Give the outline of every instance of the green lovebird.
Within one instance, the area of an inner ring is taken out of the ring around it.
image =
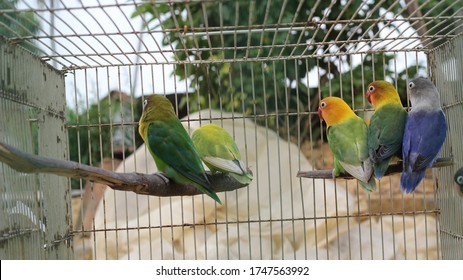
[[[370,158],[374,165],[374,173],[377,179],[381,179],[387,169],[392,158],[396,155],[400,155],[401,151],[407,111],[403,108],[399,95],[393,85],[385,81],[379,80],[373,82],[368,85],[367,96],[368,100],[373,106],[375,111],[370,121],[368,136],[368,145]]]
[[[232,177],[242,184],[248,185],[253,179],[252,173],[248,172],[246,167],[242,161],[240,152],[234,140],[228,132],[223,128],[213,124],[206,124],[195,130],[192,135],[192,141],[202,160],[212,172],[219,172],[230,175]]]
[[[211,186],[206,174],[199,155],[196,150],[190,137],[178,118],[170,101],[164,96],[154,94],[146,98],[144,102],[143,112],[139,122],[139,132],[152,156],[159,171],[165,174],[176,183],[192,185],[215,200],[219,203],[221,202],[217,195],[211,190]]]
[[[347,104],[341,99],[337,97],[327,97],[320,101],[318,109],[318,114],[321,120],[325,121],[327,125],[327,136],[329,146],[334,155],[334,166],[333,175],[337,176],[345,171],[357,179],[364,190],[368,192],[376,190],[376,182],[373,175],[373,165],[369,158],[367,140],[368,128],[364,120],[357,116]]]

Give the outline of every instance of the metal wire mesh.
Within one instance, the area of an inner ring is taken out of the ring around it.
[[[316,110],[320,98],[330,95],[339,96],[346,100],[358,114],[368,119],[372,111],[363,94],[366,84],[377,79],[386,79],[396,86],[405,105],[407,101],[405,82],[409,77],[430,75],[440,90],[451,130],[442,155],[452,155],[458,164],[457,137],[462,130],[457,121],[462,96],[454,82],[451,95],[445,80],[454,67],[458,74],[463,18],[463,1],[355,1],[205,1],[88,1],[43,1],[40,6],[33,1],[21,1],[20,5],[0,7],[0,27],[11,42],[32,50],[45,62],[60,70],[66,76],[67,126],[71,160],[124,172],[155,172],[154,163],[141,144],[136,128],[144,95],[154,93],[169,94],[185,126],[192,130],[205,123],[213,122],[226,128],[236,140],[246,162],[254,172],[254,181],[247,189],[220,194],[225,206],[216,205],[205,196],[158,198],[108,190],[103,186],[82,181],[72,181],[72,187],[81,194],[73,200],[74,257],[91,259],[121,258],[140,259],[416,259],[461,258],[452,242],[461,241],[461,223],[451,224],[451,215],[444,217],[450,204],[457,218],[460,203],[449,190],[452,168],[446,168],[434,176],[430,173],[413,196],[400,193],[397,174],[381,179],[377,193],[366,195],[353,180],[300,179],[295,176],[299,170],[332,169],[332,155],[327,147],[323,125],[319,123]],[[36,21],[41,22],[36,31],[27,30]],[[461,83],[461,75],[455,74],[455,83]],[[459,232],[450,226],[460,226]]]
[[[463,205],[461,199],[455,191],[450,187],[453,181],[453,176],[458,168],[463,165],[461,136],[463,132],[461,122],[463,115],[463,99],[460,92],[462,84],[461,75],[463,72],[463,37],[461,35],[436,49],[430,54],[431,73],[442,95],[442,100],[448,124],[448,136],[441,154],[450,155],[454,158],[454,166],[439,170],[438,174],[439,180],[438,192],[440,213],[440,231],[442,243],[442,258],[447,259],[463,259],[463,232],[462,223],[456,221],[462,220],[463,210]]]
[[[64,108],[65,109],[64,76],[22,49],[10,45],[4,40],[0,38],[0,78],[2,87],[0,89],[0,141],[17,147],[30,153],[65,159],[67,155]],[[18,173],[5,164],[0,163],[0,200],[1,204],[0,213],[0,259],[66,259],[73,256],[69,246],[72,240],[70,223],[71,215],[69,188],[68,179],[52,175],[42,175]]]

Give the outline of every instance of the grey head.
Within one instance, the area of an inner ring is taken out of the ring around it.
[[[432,82],[425,78],[420,77],[409,80],[407,87],[410,98],[411,103],[412,111],[421,110],[428,110],[432,111],[441,109],[440,99],[438,90]]]

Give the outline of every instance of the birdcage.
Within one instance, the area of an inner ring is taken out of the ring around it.
[[[5,259],[395,259],[463,259],[463,200],[453,188],[453,174],[463,163],[463,92],[463,1],[412,0],[368,1],[364,0],[246,1],[11,1],[0,0],[0,142],[30,154],[58,160],[67,160],[118,172],[156,173],[157,169],[137,131],[143,101],[149,94],[163,94],[170,98],[182,123],[190,133],[203,124],[214,123],[226,129],[235,139],[245,163],[253,173],[253,181],[246,187],[218,193],[222,206],[205,195],[161,197],[114,189],[77,175],[51,174],[31,167],[18,171],[11,167],[17,160],[0,162],[1,216],[0,258]],[[355,180],[340,178],[305,178],[297,175],[308,171],[333,170],[333,156],[328,147],[324,125],[317,116],[318,101],[323,97],[338,96],[345,100],[367,122],[373,111],[364,94],[369,83],[375,80],[387,80],[397,88],[404,106],[408,107],[407,80],[416,76],[429,77],[438,88],[448,126],[448,134],[440,155],[448,164],[429,169],[425,178],[413,194],[403,194],[400,190],[398,173],[386,176],[377,182],[377,191],[365,193]]]

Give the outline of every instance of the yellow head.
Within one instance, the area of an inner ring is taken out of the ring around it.
[[[373,106],[375,110],[386,104],[400,104],[401,106],[401,101],[397,91],[394,86],[390,83],[386,81],[381,80],[377,80],[369,84],[368,86],[366,95],[368,100]]]
[[[336,97],[328,97],[323,99],[319,102],[318,113],[319,117],[326,122],[327,126],[335,125],[348,119],[357,117],[356,115],[345,101],[340,98]]]
[[[147,96],[143,104],[143,112],[141,117],[139,121],[139,132],[143,139],[150,122],[151,123],[154,121],[165,121],[176,117],[174,109],[169,99],[162,95],[155,94]]]

